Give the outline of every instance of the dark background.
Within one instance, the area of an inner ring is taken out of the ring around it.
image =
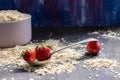
[[[22,12],[28,13],[32,15],[32,26],[37,27],[67,27],[76,26],[80,27],[87,26],[119,26],[120,24],[120,0],[0,0],[0,10],[7,10],[9,9],[14,10],[18,10]]]

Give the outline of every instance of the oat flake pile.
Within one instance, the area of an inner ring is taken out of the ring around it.
[[[14,10],[0,10],[0,22],[14,21],[17,21],[27,19],[29,16],[27,14],[19,12],[20,11]]]
[[[51,62],[50,60],[49,64],[43,65],[45,66],[33,67],[31,66],[26,63],[20,56],[20,55],[23,50],[30,49],[34,49],[36,46],[37,45],[32,43],[30,44],[29,44],[25,46],[17,46],[13,48],[1,49],[0,50],[0,62],[1,66],[2,64],[6,65],[11,64],[16,64],[18,67],[19,68],[23,69],[29,72],[35,72],[39,74],[45,75],[46,74],[53,74],[57,73],[57,74],[65,72],[70,73],[68,72],[72,72],[72,71],[75,67],[74,65],[78,63],[76,60],[76,59],[80,58],[80,52],[75,51],[77,50],[71,49],[69,48],[58,52],[51,57]],[[61,45],[60,42],[57,40],[47,40],[46,43],[51,46],[53,46],[53,50],[55,50],[61,47],[63,47],[62,43]]]

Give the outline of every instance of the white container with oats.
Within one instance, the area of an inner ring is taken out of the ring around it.
[[[31,22],[31,16],[29,14],[25,14],[17,11],[15,10],[3,10],[1,11],[0,12],[0,47],[13,47],[17,45],[23,45],[28,43],[28,41],[29,43],[32,37]]]

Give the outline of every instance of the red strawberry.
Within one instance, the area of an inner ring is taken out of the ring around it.
[[[88,52],[92,54],[96,54],[100,51],[101,47],[100,43],[97,41],[91,41],[87,43],[87,47],[86,48]]]
[[[41,60],[46,60],[50,58],[51,56],[51,49],[46,46],[40,45],[42,46],[37,46],[35,50],[36,50],[36,57],[37,59],[43,61]]]
[[[25,61],[30,62],[34,62],[36,59],[36,54],[35,50],[25,50],[27,51],[23,52],[21,56],[22,56]]]

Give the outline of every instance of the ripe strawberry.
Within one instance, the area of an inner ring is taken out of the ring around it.
[[[42,46],[37,46],[35,50],[36,50],[36,57],[37,59],[43,61],[41,60],[46,60],[50,58],[51,56],[51,49],[46,46],[40,45]]]
[[[36,54],[35,50],[27,50],[21,54],[22,57],[25,61],[30,62],[34,62],[36,59]]]
[[[92,54],[96,54],[100,51],[101,47],[100,43],[97,41],[91,41],[87,43],[87,47],[86,48],[88,52]]]

